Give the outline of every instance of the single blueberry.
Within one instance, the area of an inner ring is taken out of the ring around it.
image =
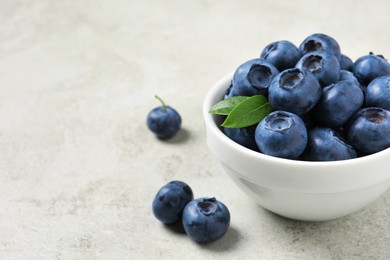
[[[310,71],[294,68],[285,70],[277,75],[273,80],[269,88],[269,96],[268,96],[270,103],[275,110],[283,110],[299,115],[309,112],[317,103],[322,93],[322,89],[317,79]]]
[[[275,66],[268,62],[263,59],[257,58],[248,61],[240,65],[236,70],[233,76],[233,80],[232,82],[233,86],[231,90],[231,96],[252,96],[258,94],[268,96],[268,89],[269,85],[272,80],[279,72],[275,67]]]
[[[357,59],[354,63],[353,72],[360,82],[367,86],[370,82],[376,78],[381,76],[390,75],[390,65],[387,61],[382,55],[375,55],[370,52],[370,54],[361,57]]]
[[[255,141],[255,130],[257,126],[258,125],[254,125],[252,126],[241,128],[223,128],[223,130],[226,136],[237,143],[252,150],[253,150],[257,151],[258,149],[257,145]]]
[[[351,80],[343,80],[324,88],[321,97],[313,111],[316,121],[320,123],[321,125],[333,128],[339,127],[345,124],[351,117],[363,104],[364,100],[364,96],[362,91],[358,83]]]
[[[231,90],[232,90],[233,84],[232,86],[232,81],[225,93],[224,98],[225,99],[232,97],[233,97],[232,93],[233,94]]]
[[[353,61],[347,56],[343,54],[341,54],[340,65],[341,70],[353,71]]]
[[[320,51],[324,51],[329,53],[335,56],[338,62],[339,61],[341,60],[341,54],[340,47],[336,40],[330,36],[325,34],[320,33],[316,33],[309,36],[300,44],[299,49],[301,53],[302,56],[310,52]]]
[[[150,130],[155,133],[158,138],[163,139],[167,139],[173,137],[180,129],[182,120],[180,114],[176,110],[169,106],[166,106],[164,102],[157,96],[155,97],[160,100],[162,104],[162,106],[157,107],[150,111],[147,117],[147,125]]]
[[[384,109],[376,107],[367,107],[359,110],[353,117],[349,125],[347,136],[348,141],[356,150],[362,154],[372,154],[383,150],[390,147],[390,112]]]
[[[356,83],[354,84],[358,84],[364,95],[362,96],[365,96],[366,90],[368,88],[358,81],[358,80],[351,71],[343,70],[340,71],[340,76],[339,81],[346,80],[350,80],[354,82]]]
[[[264,48],[259,57],[262,58],[274,65],[280,72],[286,69],[294,67],[297,62],[300,58],[300,52],[298,48],[294,44],[289,41],[282,40],[284,41],[279,41],[271,43]]]
[[[352,72],[347,70],[342,69],[341,68],[340,73],[339,81],[346,80],[351,80],[357,83],[359,83],[358,79],[356,78]]]
[[[283,158],[296,159],[304,152],[307,142],[307,131],[304,123],[300,117],[292,113],[284,111],[274,111],[265,117],[258,125],[255,132],[255,139],[260,151],[261,152],[268,155]]]
[[[152,210],[155,217],[162,222],[166,224],[174,223],[180,220],[185,206],[194,198],[192,190],[189,185],[181,181],[174,180],[166,184],[159,190],[154,199],[152,205]]]
[[[340,65],[337,59],[331,54],[327,52],[321,51],[316,51],[314,52],[310,52],[303,56],[296,64],[296,68],[303,69],[307,69],[311,71],[318,80],[321,86],[324,87],[339,81],[340,73]]]
[[[195,241],[199,243],[207,243],[212,242],[222,237],[226,232],[230,224],[230,213],[227,207],[223,203],[219,201],[214,198],[199,198],[192,201],[188,203],[184,209],[182,219],[183,226],[185,231],[190,238]]]
[[[382,76],[377,78],[370,82],[370,83],[367,87],[365,95],[365,105],[368,107],[380,107],[387,110],[390,110],[390,75],[386,76]]]
[[[308,141],[306,149],[303,155],[303,159],[309,161],[333,161],[351,159],[357,157],[357,154],[353,147],[346,142],[343,137],[334,130],[329,128],[316,127],[308,131]]]

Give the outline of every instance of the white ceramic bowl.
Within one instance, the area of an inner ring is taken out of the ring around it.
[[[283,159],[269,156],[248,149],[234,142],[224,135],[219,126],[221,122],[221,117],[209,114],[210,107],[222,99],[226,90],[230,85],[232,74],[229,74],[214,85],[208,93],[204,101],[203,108],[207,144],[212,153],[221,164],[230,177],[242,190],[263,207],[275,213],[289,218],[307,221],[323,221],[338,218],[357,211],[373,201],[390,188],[390,170],[388,166],[390,158],[390,148],[372,155],[350,160],[327,162],[312,162]]]

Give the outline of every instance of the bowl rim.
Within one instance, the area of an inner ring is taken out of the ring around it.
[[[356,167],[357,166],[371,164],[369,163],[380,161],[385,161],[390,159],[390,148],[381,151],[373,154],[352,159],[335,161],[306,161],[287,159],[275,157],[257,152],[243,146],[233,141],[225,135],[215,121],[216,115],[209,114],[209,111],[215,100],[218,94],[222,100],[224,94],[232,79],[234,73],[229,73],[216,82],[207,93],[203,103],[203,112],[204,124],[208,131],[212,131],[212,136],[217,138],[227,146],[233,150],[235,150],[251,160],[265,160],[270,163],[275,164],[281,164],[285,167],[291,166],[298,167],[304,167],[314,169],[311,175],[315,178],[320,176],[324,179],[334,178],[337,179],[344,179],[339,176],[337,176],[331,171],[333,167],[342,166],[345,170],[350,166]],[[364,181],[360,181],[360,185],[351,185],[350,189],[364,188],[368,186],[377,184],[378,182],[389,181],[390,179],[390,174],[385,174],[381,171],[383,173],[377,175],[365,183],[367,185],[363,186]],[[254,183],[258,183],[257,180],[245,175],[240,174],[236,172],[240,176]],[[324,171],[315,171],[315,169],[322,168],[324,167],[330,170],[325,176]]]

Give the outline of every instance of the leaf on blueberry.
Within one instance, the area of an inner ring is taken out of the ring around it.
[[[271,112],[273,109],[269,102],[267,98],[261,95],[256,95],[245,99],[235,106],[228,115],[224,122],[220,125],[227,128],[241,128],[250,126],[258,123]]]
[[[238,104],[247,99],[251,97],[245,96],[235,96],[223,100],[212,106],[209,112],[210,114],[225,115],[229,115],[230,113]]]

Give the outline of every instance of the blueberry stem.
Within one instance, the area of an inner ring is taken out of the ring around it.
[[[167,109],[166,110],[166,106],[164,102],[159,96],[155,95],[155,98],[159,100],[162,104],[162,112],[166,113]]]

